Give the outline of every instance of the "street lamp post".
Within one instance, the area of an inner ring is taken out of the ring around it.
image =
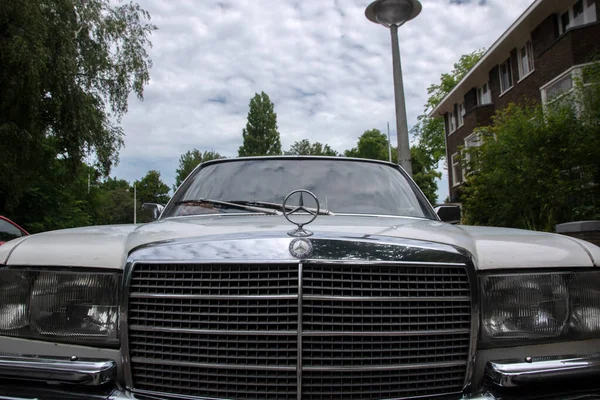
[[[412,171],[405,99],[398,39],[398,28],[408,21],[416,17],[422,11],[422,6],[419,0],[376,0],[367,7],[365,13],[367,18],[371,21],[382,25],[390,29],[392,41],[393,78],[394,84],[396,115],[396,124],[398,144],[398,158],[400,166],[412,177]]]

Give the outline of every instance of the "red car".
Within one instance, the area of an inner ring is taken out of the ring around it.
[[[0,246],[6,242],[16,238],[29,235],[28,232],[6,217],[0,216]]]

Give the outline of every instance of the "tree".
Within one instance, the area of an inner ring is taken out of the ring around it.
[[[387,136],[377,129],[372,129],[364,132],[358,139],[357,147],[345,151],[345,156],[350,157],[363,158],[381,160],[389,160],[388,141]]]
[[[151,170],[140,180],[135,182],[135,185],[137,193],[137,199],[139,203],[153,203],[166,204],[169,199],[169,188],[161,179],[160,171]]]
[[[133,208],[134,204],[133,200],[133,188],[128,182],[122,179],[113,178],[109,178],[98,186],[98,196],[95,197],[96,203],[93,207],[95,214],[95,219],[94,223],[99,225],[110,224],[122,224],[133,223]]]
[[[52,181],[56,175],[67,181],[75,180],[87,153],[95,156],[94,168],[106,176],[117,161],[119,150],[123,144],[123,131],[119,125],[120,119],[127,110],[129,93],[133,92],[142,99],[144,86],[149,80],[150,59],[145,49],[150,46],[149,36],[156,27],[146,22],[151,16],[136,3],[116,4],[109,0],[21,0],[4,2],[0,8],[0,150],[0,213],[18,214],[19,204],[27,195],[49,195],[39,192],[41,180]],[[39,207],[36,211],[36,219],[55,218]],[[20,213],[19,218],[30,218]]]
[[[436,179],[440,179],[441,175],[435,168],[437,164],[430,155],[427,149],[421,146],[411,147],[411,155],[414,181],[419,186],[431,203],[437,202],[437,188]],[[373,129],[364,132],[358,139],[357,147],[345,152],[346,157],[366,158],[389,161],[388,142],[387,136],[377,129]],[[397,163],[397,152],[395,148],[392,148],[392,162]]]
[[[419,145],[411,147],[412,170],[413,174],[413,179],[426,196],[430,203],[435,204],[437,203],[437,179],[440,179],[442,174],[436,168],[437,164],[431,156],[427,149]]]
[[[338,156],[338,152],[332,149],[329,145],[325,144],[324,145],[319,142],[316,142],[311,144],[309,140],[304,139],[300,141],[296,141],[285,154],[290,155],[305,155]]]
[[[556,223],[600,218],[600,67],[596,65],[585,70],[586,86],[578,81],[575,91],[543,106],[538,104],[520,105],[512,104],[496,113],[491,127],[479,130],[482,145],[465,151],[461,161],[468,172],[462,198],[466,221],[471,224],[500,226],[550,231],[554,231]]]
[[[424,106],[424,113],[418,117],[417,122],[412,128],[411,133],[417,137],[421,146],[432,156],[436,164],[445,156],[445,131],[443,118],[429,118],[429,114],[479,60],[484,55],[484,50],[478,50],[468,54],[461,56],[458,62],[454,64],[453,70],[449,73],[445,73],[441,75],[439,83],[430,85],[428,89],[429,98]]]
[[[176,171],[176,182],[173,188],[175,191],[192,171],[201,163],[216,159],[225,158],[217,152],[213,151],[204,151],[204,153],[196,149],[194,149],[181,155],[179,161],[179,167]]]
[[[72,177],[67,160],[56,158],[50,167],[52,173],[32,177],[28,184],[21,201],[14,209],[13,213],[8,215],[12,217],[31,233],[90,225],[94,223],[93,206],[93,200],[97,194],[97,186],[100,175],[96,169],[85,164],[78,166],[76,175]]]
[[[250,101],[246,127],[243,131],[243,144],[239,149],[238,153],[239,157],[252,156],[277,155],[282,154],[280,136],[277,126],[277,116],[274,110],[274,105],[266,93],[256,94]]]

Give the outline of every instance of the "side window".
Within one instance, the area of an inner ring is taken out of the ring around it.
[[[0,242],[6,242],[19,237],[23,235],[21,231],[16,227],[4,220],[0,220]]]

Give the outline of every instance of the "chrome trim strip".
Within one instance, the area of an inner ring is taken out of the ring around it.
[[[415,364],[380,366],[349,367],[304,367],[304,371],[388,371],[420,369],[454,367],[466,365],[467,361],[463,362],[445,362],[431,363]]]
[[[164,400],[164,393],[142,390],[137,390],[133,393],[119,390],[115,390],[107,400],[134,400],[141,399],[134,394],[142,395],[144,399]],[[413,396],[409,399],[435,399],[439,397],[446,398],[449,396],[456,395],[456,400],[497,400],[498,398],[487,392],[470,395],[464,395],[452,392],[438,395]],[[174,394],[169,394],[169,399],[194,400],[224,400],[211,397],[202,397]],[[585,397],[581,395],[576,395],[568,398],[564,397],[559,400],[581,400]],[[15,400],[31,400],[28,398],[19,398]],[[404,400],[402,399],[386,399],[389,400]],[[0,400],[4,400],[1,396]]]
[[[349,260],[335,260],[313,259],[304,259],[302,263],[307,264],[330,265],[348,265],[381,266],[414,266],[437,267],[465,267],[465,264],[457,263],[432,262],[422,261],[381,261],[353,259]],[[395,245],[388,243],[380,243],[384,245]]]
[[[189,295],[167,294],[157,294],[151,293],[149,294],[135,293],[130,294],[130,298],[142,299],[147,298],[181,299],[202,300],[294,300],[298,297],[295,295],[242,295],[238,296],[218,295]]]
[[[5,378],[30,380],[92,386],[97,386],[114,380],[116,375],[117,367],[114,360],[85,359],[55,358],[42,358],[23,356],[0,356],[0,377]]]
[[[470,258],[465,265],[465,269],[469,280],[471,309],[471,330],[469,350],[469,356],[463,389],[463,392],[469,393],[468,392],[472,391],[472,378],[475,365],[478,339],[480,323],[479,281],[472,258]]]
[[[460,297],[441,297],[443,296],[426,297],[363,297],[330,296],[309,295],[304,297],[304,300],[329,301],[371,301],[378,302],[376,301],[389,302],[395,301],[410,302],[434,301],[453,302],[462,302],[470,300],[468,296]]]
[[[303,362],[302,329],[302,325],[303,321],[302,317],[303,313],[303,264],[304,263],[300,262],[298,268],[298,320],[297,329],[298,333],[297,338],[297,400],[302,400],[302,378]]]
[[[176,328],[154,327],[150,327],[142,325],[130,325],[130,329],[148,332],[165,332],[180,333],[203,334],[232,335],[241,335],[262,336],[260,335],[269,336],[296,336],[298,331],[247,331],[225,330],[210,330],[196,329]]]
[[[508,388],[517,387],[523,387],[538,384],[552,382],[556,380],[583,378],[593,376],[597,376],[600,372],[600,354],[594,354],[586,356],[570,356],[554,357],[550,358],[546,357],[532,358],[530,362],[522,360],[509,360],[494,362],[488,362],[485,371],[485,379],[500,387]]]
[[[390,331],[356,332],[348,331],[350,332],[332,331],[303,331],[303,336],[363,336],[367,335],[378,336],[417,336],[434,335],[457,334],[462,334],[469,333],[470,329],[453,329],[451,330],[437,330],[415,331]]]
[[[167,262],[176,263],[233,263],[240,264],[256,262],[261,263],[295,263],[299,262],[288,251],[291,240],[286,231],[272,231],[270,232],[253,232],[234,234],[225,234],[201,237],[192,237],[146,244],[132,250],[128,261],[155,263]],[[344,232],[340,233],[330,232],[316,232],[310,239],[314,246],[314,255],[310,260],[316,262],[350,264],[358,262],[366,264],[387,264],[458,266],[462,266],[474,257],[464,249],[450,245],[422,240],[374,235],[360,235]]]
[[[167,258],[163,259],[156,259],[148,260],[136,259],[134,263],[145,264],[183,264],[181,265],[196,264],[200,265],[207,264],[213,264],[217,263],[223,265],[258,264],[276,264],[293,265],[298,263],[298,259],[284,259],[280,260],[274,259],[264,259],[262,258],[246,260],[234,260],[225,258],[221,258],[191,259],[174,259]],[[205,244],[199,239],[198,244]],[[145,247],[137,251],[139,251],[146,249]]]
[[[148,364],[193,367],[208,368],[223,369],[246,370],[268,370],[291,371],[296,371],[296,367],[275,366],[251,365],[223,364],[200,363],[168,360],[158,360],[142,357],[132,357],[132,361],[141,362]]]
[[[121,360],[123,372],[123,382],[126,388],[133,388],[133,382],[130,358],[129,333],[129,323],[128,319],[129,311],[129,290],[134,268],[134,262],[129,258],[124,267],[123,274],[123,283],[121,295],[120,320],[120,324]]]

